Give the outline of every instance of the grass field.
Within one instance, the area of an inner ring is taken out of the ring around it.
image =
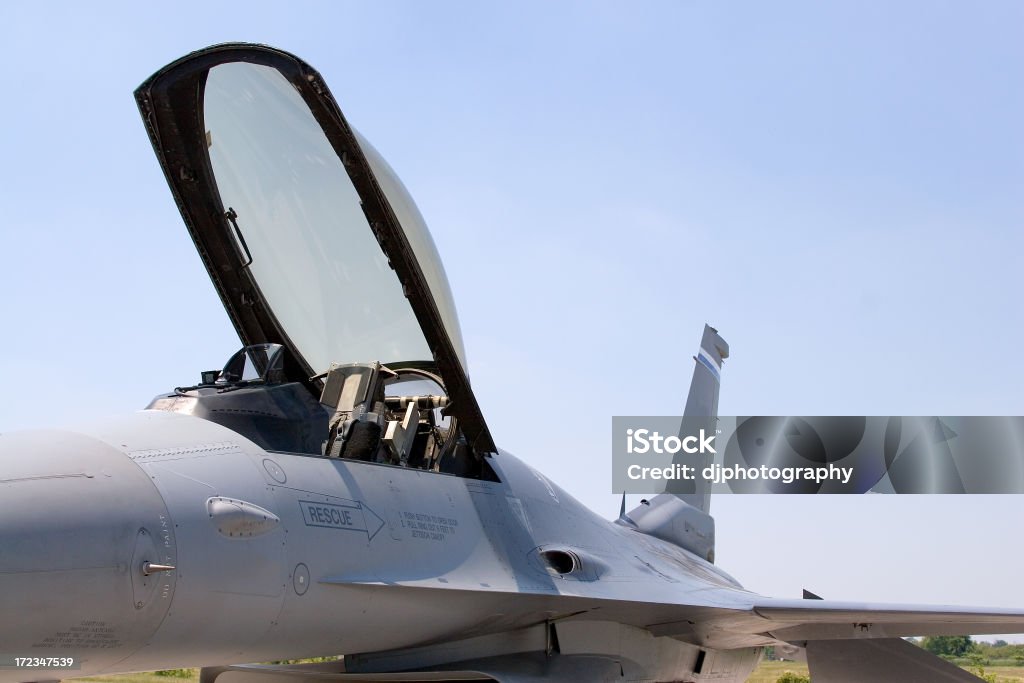
[[[799,674],[808,675],[807,664],[800,662],[776,661],[763,661],[748,679],[746,683],[775,683],[787,670]],[[984,669],[984,673],[988,676],[996,675],[996,683],[1024,683],[1024,667],[1016,666],[1001,666],[995,667],[989,666]],[[977,674],[977,668],[963,667],[972,673]]]
[[[791,671],[798,674],[807,675],[808,672],[806,664],[800,662],[778,661],[762,661],[760,665],[748,679],[748,683],[776,683],[779,677],[787,671]]]
[[[98,683],[197,683],[199,676],[199,669],[191,669],[189,670],[180,670],[183,675],[179,676],[174,676],[158,675],[154,673],[141,673],[91,677],[78,680]],[[183,674],[187,671],[188,675]]]
[[[196,683],[198,679],[198,670],[189,670],[188,675],[166,676],[148,673],[93,677],[80,680],[96,683]],[[787,670],[798,674],[807,675],[808,671],[806,664],[799,662],[763,661],[748,679],[746,683],[775,683]],[[985,672],[988,676],[995,675],[997,683],[1024,683],[1024,667],[1016,666],[986,667]],[[974,673],[978,671],[967,668]]]

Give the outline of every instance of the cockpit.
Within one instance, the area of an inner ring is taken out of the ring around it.
[[[455,306],[441,260],[424,220],[404,186],[385,160],[348,122],[318,74],[294,56],[261,46],[223,45],[186,58],[159,71],[135,93],[157,154],[191,237],[244,346],[218,371],[203,372],[199,383],[155,399],[150,408],[191,414],[231,428],[268,450],[414,468],[469,477],[493,478],[486,456],[496,449],[466,375],[466,356]]]
[[[247,346],[234,353],[220,371],[203,371],[197,385],[175,388],[173,393],[156,397],[147,408],[189,414],[226,426],[268,451],[338,458],[412,468],[473,478],[497,479],[485,460],[476,456],[460,432],[457,419],[447,414],[449,399],[442,378],[420,363],[383,365],[379,362],[336,364],[307,383],[287,381],[286,367],[291,362],[287,346],[266,343]],[[311,387],[321,387],[318,401],[311,392]]]

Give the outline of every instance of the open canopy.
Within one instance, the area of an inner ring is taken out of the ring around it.
[[[319,74],[293,55],[265,46],[226,43],[193,53],[160,70],[138,88],[135,95],[157,154],[187,226],[240,337],[245,344],[280,343],[292,351],[285,372],[293,381],[304,381],[336,364],[379,360],[386,364],[428,367],[440,373],[464,434],[478,453],[495,449],[466,376],[465,353],[453,299],[441,261],[420,213],[401,182],[377,151],[348,124]]]

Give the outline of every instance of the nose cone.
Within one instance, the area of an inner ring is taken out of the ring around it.
[[[42,431],[0,435],[0,649],[7,656],[46,657],[74,657],[81,670],[66,673],[0,669],[0,681],[53,679],[99,671],[137,650],[152,635],[166,612],[173,592],[174,571],[145,573],[145,563],[172,565],[176,562],[172,526],[163,501],[147,475],[126,454],[94,438],[70,432]]]

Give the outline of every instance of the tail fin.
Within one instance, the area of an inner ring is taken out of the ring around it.
[[[729,346],[713,327],[705,325],[698,355],[694,357],[695,367],[683,416],[717,418],[720,382],[720,376],[723,360],[729,357]]]
[[[633,527],[638,531],[675,544],[709,561],[714,563],[715,535],[714,520],[709,513],[711,484],[698,477],[691,480],[671,480],[664,492],[643,503],[625,516],[623,504],[619,523]],[[693,430],[701,428],[714,435],[717,423],[720,375],[723,360],[729,356],[729,347],[714,328],[705,325],[698,355],[694,357],[695,367],[685,408],[682,430],[694,434]]]
[[[729,355],[729,346],[714,327],[705,325],[698,353],[694,357],[695,365],[684,412],[684,430],[704,429],[708,433],[714,433],[717,425],[718,408],[721,372],[723,362]],[[691,481],[679,482],[669,487],[668,491],[699,511],[708,513],[710,505],[710,484],[700,479]]]

